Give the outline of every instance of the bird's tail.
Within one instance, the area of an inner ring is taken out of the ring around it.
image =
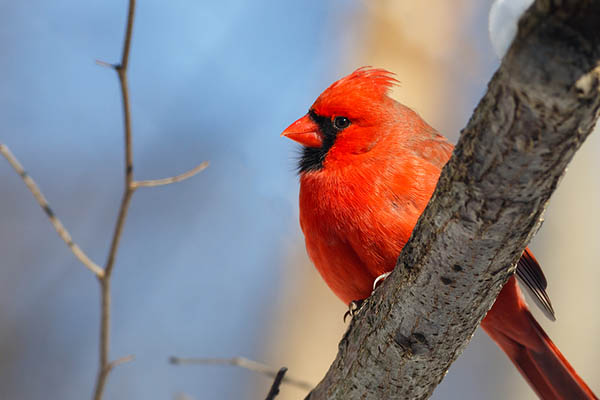
[[[541,399],[573,400],[584,399],[598,399],[587,385],[565,358],[544,331],[527,308],[513,276],[502,290],[490,312],[482,322],[481,326],[508,356]]]

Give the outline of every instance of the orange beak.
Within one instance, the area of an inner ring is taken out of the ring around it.
[[[322,147],[322,139],[319,130],[319,126],[312,120],[308,114],[293,123],[281,133],[281,136],[289,138],[306,147]]]

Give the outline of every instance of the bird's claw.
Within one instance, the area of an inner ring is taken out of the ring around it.
[[[352,318],[354,317],[362,305],[365,300],[353,300],[348,305],[348,309],[345,313],[343,319],[345,323],[348,316]],[[373,290],[371,294],[372,295],[380,283],[388,277],[392,272],[388,272],[383,274],[382,274],[375,279],[373,283]]]
[[[380,275],[374,280],[373,285],[373,289],[372,293],[375,291],[379,283],[386,279],[391,273],[392,272],[387,272],[385,273]]]
[[[354,300],[356,301],[351,301],[348,305],[348,309],[344,315],[343,320],[345,323],[346,319],[349,315],[352,319],[356,314],[357,312],[363,304],[364,300]]]

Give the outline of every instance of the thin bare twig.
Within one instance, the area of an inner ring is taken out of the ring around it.
[[[113,64],[106,62],[102,60],[97,59],[95,62],[96,62],[96,64],[103,67],[112,68],[114,69],[116,66]]]
[[[72,252],[82,264],[99,278],[103,277],[104,273],[101,267],[89,258],[85,253],[73,240],[68,231],[61,222],[50,207],[45,197],[34,180],[24,169],[24,168],[6,145],[0,143],[0,152],[8,161],[27,186],[40,206],[46,214],[59,236],[66,244]]]
[[[274,379],[280,371],[269,366],[243,357],[225,358],[183,358],[172,356],[168,359],[170,363],[176,365],[188,365],[192,364],[197,365],[227,365],[236,366],[265,375]],[[314,384],[295,378],[291,377],[288,375],[283,378],[282,382],[307,391],[311,390],[314,386]]]
[[[121,60],[120,64],[115,65],[102,61],[96,60],[97,64],[107,67],[111,67],[117,72],[121,89],[124,124],[125,159],[125,184],[120,207],[103,275],[99,280],[101,288],[100,358],[94,396],[95,400],[101,400],[109,373],[114,367],[132,358],[124,358],[109,363],[110,338],[111,287],[111,278],[131,199],[133,194],[138,187],[149,187],[165,185],[181,181],[191,177],[208,167],[207,161],[189,171],[177,176],[161,179],[145,181],[134,181],[133,169],[132,129],[127,70],[129,61],[132,34],[135,12],[135,0],[129,0],[128,16]]]
[[[270,389],[267,395],[265,400],[274,400],[275,398],[279,393],[279,389],[281,385],[283,379],[287,371],[287,367],[282,367],[278,372]]]
[[[133,361],[135,358],[135,356],[133,355],[129,355],[117,359],[110,362],[110,367],[111,369],[123,364]]]
[[[194,168],[179,175],[165,178],[152,180],[134,181],[132,184],[134,188],[145,187],[154,187],[167,185],[185,180],[192,177],[207,168],[209,164],[206,160]]]
[[[121,64],[113,66],[118,75],[121,89],[124,124],[125,154],[125,185],[121,203],[103,275],[99,280],[101,288],[101,312],[99,358],[99,365],[93,399],[98,400],[102,398],[107,378],[112,369],[121,362],[115,361],[109,363],[110,337],[111,288],[111,277],[131,198],[135,189],[133,185],[133,159],[130,105],[127,78],[127,71],[135,11],[135,0],[129,0],[127,23],[121,60]]]
[[[160,186],[182,181],[195,175],[207,167],[209,162],[204,162],[191,170],[179,175],[162,179],[142,181],[135,181],[133,175],[133,159],[131,117],[127,72],[130,51],[136,0],[129,0],[127,23],[121,59],[120,64],[112,64],[99,60],[95,61],[98,65],[112,68],[117,72],[121,89],[124,124],[125,159],[125,185],[106,263],[104,269],[90,259],[74,242],[68,231],[55,215],[41,191],[33,179],[29,176],[20,163],[7,146],[0,143],[0,152],[20,176],[46,214],[58,234],[84,266],[90,270],[98,279],[101,289],[101,311],[99,357],[99,364],[93,396],[94,400],[102,399],[108,375],[117,366],[133,360],[133,355],[126,356],[109,362],[111,299],[111,278],[119,245],[132,196],[138,187],[151,187]]]

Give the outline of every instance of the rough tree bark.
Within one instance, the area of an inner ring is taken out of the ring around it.
[[[539,226],[547,203],[572,157],[594,127],[600,107],[600,0],[537,0],[521,19],[517,36],[462,135],[451,159],[444,169],[434,195],[400,256],[395,271],[365,304],[353,320],[339,347],[339,353],[325,377],[307,398],[312,399],[419,399],[429,397],[452,363],[460,354],[514,268],[523,250]]]

